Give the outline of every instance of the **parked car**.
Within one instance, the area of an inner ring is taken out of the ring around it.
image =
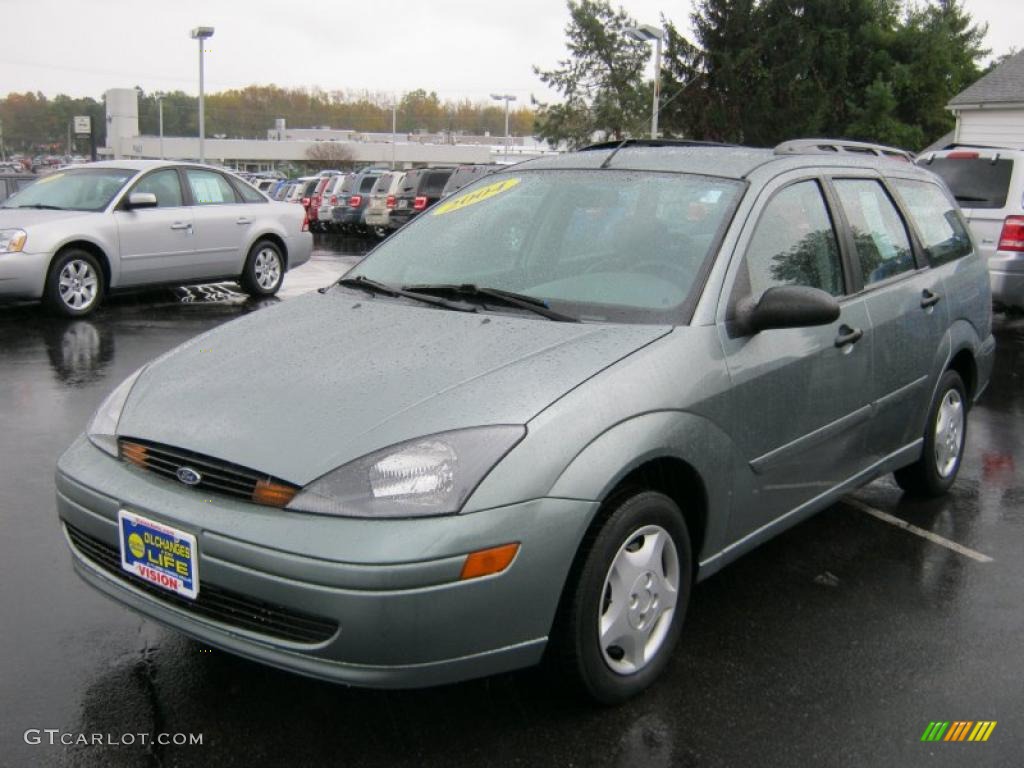
[[[311,226],[318,223],[318,213],[321,202],[324,189],[332,182],[334,176],[322,176],[314,186],[312,192],[309,196],[306,206],[308,220]]]
[[[348,174],[337,174],[332,177],[330,182],[322,194],[322,200],[318,210],[318,227],[320,231],[330,231],[334,229],[333,212],[339,201],[340,190]]]
[[[57,507],[78,575],[104,594],[210,645],[285,669],[355,685],[393,687],[431,685],[533,665],[547,653],[569,679],[602,702],[619,702],[653,683],[681,634],[693,584],[869,481],[890,472],[910,494],[942,495],[959,471],[970,408],[989,382],[994,352],[987,271],[940,179],[915,165],[870,155],[833,156],[806,147],[797,152],[634,140],[530,161],[476,181],[400,230],[331,288],[226,323],[142,368],[117,387],[57,465]],[[504,235],[528,221],[526,238]]]
[[[379,169],[368,169],[360,172],[347,176],[338,194],[338,203],[334,208],[332,213],[335,227],[342,232],[361,233],[365,231],[363,216],[367,207],[371,191],[383,172]]]
[[[243,289],[255,296],[273,295],[280,287],[284,272],[309,260],[312,244],[300,211],[271,201],[249,185],[231,175],[208,166],[151,161],[118,160],[95,163],[45,176],[0,205],[0,299],[41,299],[52,310],[71,317],[92,313],[107,293],[157,284],[180,284],[237,279]]]
[[[36,181],[39,177],[32,174],[28,174],[17,172],[12,173],[0,173],[0,202],[3,202],[18,192]]]
[[[470,164],[457,166],[442,190],[442,197],[446,197],[456,192],[479,178],[496,172],[506,167],[498,164]]]
[[[960,146],[946,150],[930,153],[917,162],[942,177],[961,206],[981,254],[988,264],[993,299],[997,307],[1024,310],[1024,151],[1014,149]]]
[[[285,199],[286,202],[295,203],[301,203],[305,192],[311,182],[307,177],[294,181],[294,186],[290,189]]]
[[[415,169],[407,172],[402,181],[389,217],[389,227],[393,230],[400,227],[433,205],[441,198],[444,187],[455,169],[449,168],[441,169]]]
[[[364,223],[369,231],[380,238],[386,237],[389,232],[389,226],[390,212],[394,205],[398,190],[405,174],[400,171],[384,172],[377,180],[369,195],[369,199],[364,216]]]

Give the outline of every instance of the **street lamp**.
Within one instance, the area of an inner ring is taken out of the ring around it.
[[[656,140],[658,133],[658,124],[660,93],[660,79],[662,44],[665,37],[665,30],[652,25],[642,25],[637,27],[627,28],[624,32],[629,38],[642,42],[655,41],[655,68],[653,101],[651,127],[651,138]]]
[[[391,169],[394,170],[396,166],[396,159],[395,155],[396,151],[396,123],[397,101],[393,101],[387,105],[391,110],[392,116],[392,128],[391,151]]]
[[[159,145],[160,159],[164,160],[164,132],[163,109],[163,102],[165,96],[161,95],[156,97],[158,105],[159,133]]]
[[[200,162],[205,164],[205,143],[204,88],[204,41],[212,37],[214,33],[214,27],[200,27],[192,28],[190,37],[198,41],[199,53],[199,98],[198,103],[199,145]]]
[[[505,101],[505,159],[508,160],[510,149],[509,122],[509,103],[517,100],[516,95],[506,94],[495,94],[491,93],[491,98],[496,101]]]

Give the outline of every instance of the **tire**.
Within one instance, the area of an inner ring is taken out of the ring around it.
[[[924,497],[937,497],[945,494],[955,481],[959,470],[966,441],[968,402],[963,382],[957,371],[947,370],[939,380],[935,399],[930,407],[925,431],[922,454],[916,462],[895,472],[893,477],[900,488],[912,495]]]
[[[54,313],[68,317],[82,317],[94,311],[101,303],[105,288],[103,272],[97,258],[87,251],[75,248],[70,248],[59,253],[51,263],[44,291],[43,300],[47,308]]]
[[[283,256],[279,247],[270,240],[259,240],[251,248],[239,283],[244,291],[254,297],[275,295],[279,289],[283,280],[285,269]]]
[[[611,705],[625,701],[650,686],[663,671],[680,636],[692,584],[693,569],[690,540],[686,524],[677,504],[661,493],[644,491],[612,500],[603,522],[587,533],[566,587],[552,635],[552,660],[575,687],[602,704]],[[647,551],[651,559],[645,562],[637,560]]]

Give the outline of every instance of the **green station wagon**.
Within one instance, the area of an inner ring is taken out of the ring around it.
[[[409,687],[437,684],[534,665],[546,658],[598,701],[616,703],[644,689],[660,674],[679,638],[692,586],[761,543],[887,472],[910,494],[941,495],[954,481],[961,461],[969,410],[989,381],[994,349],[988,276],[947,188],[896,151],[824,141],[791,142],[774,150],[631,141],[523,163],[482,179],[436,205],[379,247],[336,285],[236,320],[190,341],[139,370],[110,394],[85,432],[58,461],[57,508],[78,574],[93,587],[137,611],[215,647],[288,670],[358,686]]]

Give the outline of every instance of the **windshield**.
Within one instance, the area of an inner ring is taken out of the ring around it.
[[[551,307],[581,320],[627,322],[680,322],[680,310],[699,286],[706,263],[729,219],[744,186],[737,181],[688,174],[589,170],[580,171],[527,171],[489,176],[444,200],[376,249],[368,259],[350,273],[393,286],[452,284],[494,288],[544,300]]]
[[[102,211],[136,172],[132,170],[111,168],[92,168],[62,171],[42,177],[7,200],[0,208],[17,208],[36,207],[52,209],[90,211]]]

